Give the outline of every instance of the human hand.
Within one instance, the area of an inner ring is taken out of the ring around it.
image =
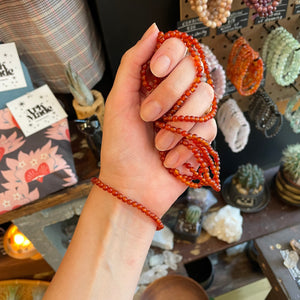
[[[171,38],[164,42],[154,55],[157,39],[158,29],[154,23],[148,30],[137,44],[126,52],[122,58],[113,87],[106,102],[101,159],[100,179],[128,197],[141,203],[161,217],[187,187],[168,172],[167,168],[180,168],[184,162],[196,163],[190,152],[182,145],[177,145],[182,136],[163,130],[155,134],[152,122],[158,119],[169,110],[190,85],[196,75],[193,61],[189,56],[185,56],[186,49],[184,44],[179,39]],[[214,94],[212,88],[207,83],[201,83],[197,89],[190,98],[176,114],[181,115],[203,115],[210,107]],[[206,122],[194,124],[189,122],[169,122],[173,125],[202,137],[210,142],[216,137],[216,122],[212,119]],[[151,58],[150,68],[153,74],[158,77],[166,77],[158,87],[149,95],[141,86],[141,66]],[[169,150],[163,167],[158,151]]]

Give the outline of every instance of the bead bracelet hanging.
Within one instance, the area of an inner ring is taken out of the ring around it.
[[[233,152],[237,153],[243,150],[247,144],[250,131],[250,126],[248,122],[243,113],[234,99],[230,98],[223,103],[218,110],[217,116],[217,120],[218,126],[222,132],[224,136],[226,141]]]
[[[271,15],[277,10],[277,6],[279,5],[279,1],[273,0],[246,0],[245,2],[246,6],[250,8],[255,10],[256,14],[255,13],[254,18],[258,16],[263,18],[267,17]]]
[[[217,103],[220,99],[222,99],[226,89],[226,75],[222,65],[221,65],[216,57],[207,45],[201,44],[206,60],[208,67],[210,73],[212,78],[215,90],[215,94],[217,99]]]
[[[234,43],[229,56],[226,73],[228,78],[236,88],[240,95],[247,96],[251,95],[256,92],[260,85],[263,78],[263,60],[259,57],[259,53],[253,50],[246,40],[241,36]]]
[[[267,37],[263,46],[262,55],[263,60],[266,64],[267,70],[270,71],[275,80],[278,84],[283,86],[287,86],[293,83],[297,78],[299,74],[300,70],[300,43],[294,38],[292,34],[288,32],[284,27],[278,27],[271,31]]]
[[[181,174],[177,168],[169,168],[168,171],[178,179],[190,187],[195,188],[199,188],[203,186],[210,186],[217,191],[220,191],[219,169],[220,170],[218,154],[205,139],[199,137],[195,134],[191,134],[183,129],[172,126],[167,122],[205,122],[211,119],[215,116],[217,109],[217,103],[216,96],[214,96],[210,112],[203,116],[175,116],[175,114],[189,98],[190,95],[195,92],[200,82],[205,78],[207,83],[213,87],[213,83],[211,78],[202,48],[197,39],[176,30],[165,33],[160,32],[158,36],[156,50],[169,38],[178,38],[184,43],[187,48],[189,53],[193,60],[196,71],[196,77],[191,85],[177,101],[173,107],[155,123],[156,130],[165,129],[175,134],[179,134],[183,137],[179,143],[183,145],[192,152],[200,166],[198,170],[194,169],[191,164],[185,162],[184,167],[193,175]],[[156,77],[150,81],[147,75],[149,71],[150,60],[143,65],[141,71],[142,85],[150,92],[158,86],[162,79]],[[159,151],[162,162],[165,160],[168,151]]]
[[[280,130],[282,126],[282,120],[283,118],[279,111],[277,106],[266,92],[262,90],[258,90],[252,97],[250,100],[249,109],[249,118],[255,122],[255,126],[258,130],[262,131],[266,138],[271,138],[277,135]]]
[[[226,23],[227,19],[230,15],[231,6],[232,4],[232,0],[189,0],[190,5],[192,10],[198,15],[199,19],[205,26],[213,28],[219,27],[223,24]]]

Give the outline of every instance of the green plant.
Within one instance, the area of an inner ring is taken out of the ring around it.
[[[286,173],[290,175],[291,178],[296,181],[300,178],[300,143],[297,144],[289,145],[283,150],[281,160],[283,164],[283,168]]]
[[[187,210],[186,213],[185,218],[186,222],[193,224],[196,224],[198,222],[201,215],[202,211],[200,207],[196,205],[190,205]]]
[[[242,188],[243,188],[251,192],[255,190],[258,190],[260,186],[264,184],[264,177],[263,170],[256,165],[253,165],[249,163],[248,164],[242,165],[239,166],[237,171],[233,178],[235,183],[240,184]]]
[[[68,86],[70,91],[79,104],[83,106],[89,106],[93,104],[94,102],[94,98],[91,91],[90,90],[83,81],[81,77],[78,74],[78,73],[72,70],[70,62],[66,65],[65,71],[68,83]]]

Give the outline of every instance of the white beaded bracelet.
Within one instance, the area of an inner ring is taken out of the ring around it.
[[[226,75],[222,65],[221,65],[216,57],[207,45],[201,44],[201,46],[205,55],[205,57],[212,80],[213,80],[214,88],[217,100],[218,101],[223,98],[224,92],[225,94],[226,84]]]
[[[238,152],[242,151],[245,147],[247,143],[250,132],[250,126],[243,113],[234,99],[229,99],[224,103],[222,104],[218,110],[216,118],[217,120],[218,126],[222,132],[224,136],[226,141],[233,152]]]

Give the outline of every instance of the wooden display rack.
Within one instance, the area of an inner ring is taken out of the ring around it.
[[[254,10],[249,9],[248,20],[242,20],[238,15],[241,10],[247,11],[246,5],[241,1],[233,1],[231,12],[231,16],[227,22],[233,22],[237,19],[241,26],[248,25],[240,29],[231,30],[226,33],[219,34],[217,29],[209,28],[209,34],[204,37],[197,37],[200,42],[208,46],[216,56],[222,66],[226,70],[228,58],[230,52],[233,44],[233,40],[241,35],[246,39],[254,50],[261,53],[264,42],[268,34],[268,30],[277,27],[278,25],[283,27],[291,33],[296,38],[300,31],[300,9],[294,0],[281,0],[281,5],[286,6],[285,9],[278,9],[278,20],[266,19],[259,18],[260,24],[258,24],[253,20]],[[300,78],[298,77],[293,86],[284,87],[277,84],[270,73],[267,70],[265,80],[264,89],[277,104],[281,112],[284,113],[284,109],[288,99],[296,93],[296,90],[300,91]],[[198,16],[190,7],[189,0],[180,0],[180,13],[181,27],[183,21],[194,20],[198,20]],[[229,94],[236,100],[243,111],[248,110],[249,97],[241,96],[236,92]],[[230,19],[234,14],[237,18]],[[232,24],[231,29],[237,24]],[[205,28],[202,31],[203,34],[206,27]]]

